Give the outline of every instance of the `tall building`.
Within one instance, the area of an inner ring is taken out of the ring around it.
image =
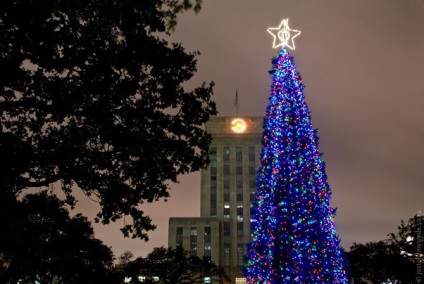
[[[260,158],[263,117],[213,117],[205,125],[206,131],[213,136],[210,151],[210,165],[201,172],[201,216],[192,218],[170,218],[169,227],[168,246],[173,247],[181,246],[195,255],[211,257],[213,261],[224,268],[232,283],[246,283],[242,275],[243,260],[246,251],[245,244],[251,241],[250,228],[250,209],[256,189],[256,172],[260,165],[259,156]],[[206,278],[204,283],[209,283],[210,279]]]

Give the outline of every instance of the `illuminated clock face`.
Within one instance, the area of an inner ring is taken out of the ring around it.
[[[243,119],[235,118],[237,119],[233,119],[231,123],[232,127],[232,131],[236,133],[243,133],[246,129],[246,124],[244,120]]]

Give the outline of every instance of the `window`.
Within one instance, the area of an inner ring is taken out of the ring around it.
[[[242,191],[243,183],[242,175],[241,174],[237,174],[239,175],[236,175],[236,182],[237,192],[241,192]]]
[[[210,156],[210,160],[216,160],[216,154],[217,156],[216,151],[216,147],[211,147]]]
[[[255,147],[248,147],[248,151],[249,161],[255,161]]]
[[[243,231],[244,227],[243,226],[243,222],[237,222],[237,237],[243,237]]]
[[[210,214],[211,212],[211,217],[216,217],[217,213],[217,201],[216,194],[212,194],[211,192],[211,207]]]
[[[197,236],[197,227],[191,227],[190,234],[192,236]]]
[[[240,161],[241,163],[242,159],[242,147],[236,147],[236,161],[238,162]]]
[[[229,149],[228,147],[224,147],[223,150],[223,161],[224,159],[223,168],[223,184],[224,192],[228,193],[229,195],[230,181],[230,173],[229,154]],[[229,196],[228,194],[227,200],[229,201]],[[227,196],[224,196],[224,200],[226,197]]]
[[[213,180],[211,177],[211,192],[216,192],[217,184],[216,177],[213,177]]]
[[[252,203],[255,199],[256,187],[256,177],[253,175],[249,175],[249,186],[250,196],[250,200]]]
[[[237,232],[237,236],[239,237],[243,236],[243,207],[241,206],[242,207],[237,207],[237,227],[238,231]]]
[[[176,230],[176,248],[181,248],[183,245],[183,227],[177,227]]]
[[[251,191],[250,196],[250,201],[253,202],[255,201],[255,193],[254,192],[252,193]]]
[[[190,255],[192,256],[196,256],[197,254],[197,227],[191,227],[190,234]]]
[[[238,243],[237,246],[237,265],[239,266],[243,266],[244,250],[244,244],[242,243]]]
[[[229,206],[224,205],[224,222],[229,222],[230,218],[230,206],[228,205]],[[224,204],[228,204],[230,203],[226,203]]]
[[[230,222],[228,221],[224,221],[224,236],[226,237],[230,236]]]
[[[243,189],[243,184],[242,165],[242,147],[236,147],[236,185],[237,193],[242,193]]]
[[[205,243],[204,250],[204,257],[207,258],[205,257],[210,257],[211,255],[211,243],[209,242],[210,243]]]
[[[211,283],[211,277],[207,276],[205,277],[204,278],[204,283]]]
[[[224,147],[223,150],[223,158],[224,162],[227,161],[229,162],[230,158],[230,152],[229,147]]]
[[[211,166],[211,180],[216,180],[217,171],[217,167],[215,166]]]
[[[254,176],[249,176],[249,187],[251,191],[256,189],[256,177]]]
[[[138,276],[139,283],[140,282],[145,282],[146,281],[146,277],[144,276]]]
[[[230,175],[228,174],[224,174],[223,179],[223,185],[224,189],[228,188],[229,190],[230,184]]]
[[[157,276],[153,276],[152,278],[152,282],[159,282],[159,277]]]
[[[224,203],[229,202],[230,202],[230,189],[228,188],[224,188]]]
[[[224,264],[225,266],[229,266],[230,264],[230,244],[224,244]]]
[[[225,164],[224,162],[223,173],[223,174],[228,175],[230,174],[230,168],[229,164]]]
[[[254,165],[250,165],[250,161],[249,163],[249,175],[255,175],[256,173],[256,169]]]
[[[255,147],[249,147],[248,151],[249,153],[249,186],[250,196],[250,200],[252,203],[255,199],[256,185],[256,177],[255,154]]]
[[[236,170],[236,174],[238,175],[242,175],[242,165],[237,165]]]
[[[223,169],[223,189],[224,193],[223,197],[224,209],[224,234],[225,236],[229,236],[229,230],[230,208],[229,210],[230,206],[229,207],[230,201],[230,171],[229,156],[230,154],[229,147],[224,147],[223,150],[223,158],[224,162]]]
[[[224,236],[229,236],[230,234],[230,222],[229,224],[230,218],[230,174],[229,153],[229,148],[224,146],[223,151],[223,158],[224,162],[223,169],[223,197],[224,213],[223,211],[224,219]]]
[[[206,227],[204,228],[205,230],[205,242],[211,242],[211,227]]]
[[[216,159],[217,161],[216,147],[212,147],[211,149],[210,156],[211,163],[210,164],[210,199],[211,197],[210,204],[210,214],[212,217],[216,217],[217,213],[217,174]]]
[[[211,256],[211,227],[205,227],[204,238],[204,256],[207,257]]]

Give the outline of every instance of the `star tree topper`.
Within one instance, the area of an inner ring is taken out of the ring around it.
[[[273,48],[276,48],[280,46],[283,48],[286,46],[293,50],[295,49],[294,38],[298,36],[301,32],[297,30],[293,30],[289,28],[288,23],[288,19],[283,19],[279,27],[272,28],[268,28],[267,30],[274,38],[273,44]]]

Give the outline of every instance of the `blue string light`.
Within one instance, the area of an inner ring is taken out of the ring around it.
[[[248,244],[247,262],[244,273],[250,283],[348,283],[343,256],[335,230],[333,218],[335,211],[329,204],[331,192],[325,171],[325,165],[319,152],[317,131],[312,128],[310,113],[303,92],[304,87],[292,57],[285,48],[280,51],[278,58],[274,58],[272,71],[273,83],[263,127],[261,166],[257,173],[257,185],[256,200],[252,208],[252,231],[253,241]]]

